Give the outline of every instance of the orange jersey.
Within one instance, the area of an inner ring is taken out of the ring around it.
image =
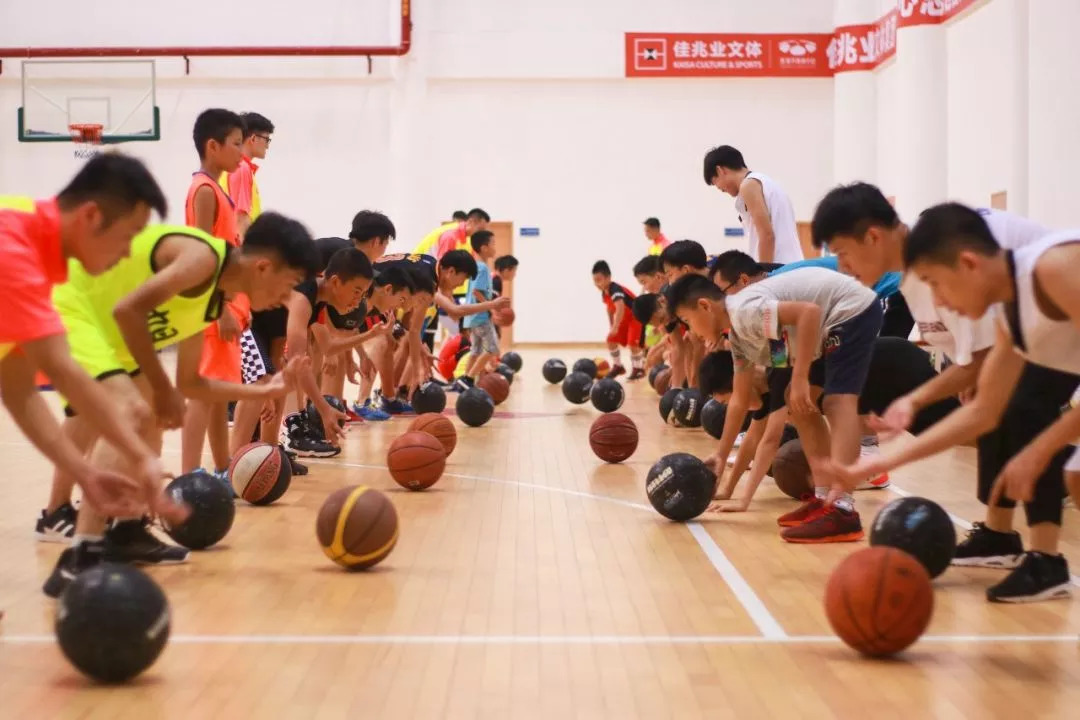
[[[188,192],[185,204],[185,224],[196,228],[194,208],[194,199],[197,191],[204,186],[209,186],[215,194],[217,202],[217,208],[210,234],[223,240],[234,246],[239,246],[239,235],[235,205],[232,200],[215,179],[205,172],[200,170],[193,175],[192,183]]]

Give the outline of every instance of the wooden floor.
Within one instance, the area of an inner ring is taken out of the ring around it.
[[[649,386],[635,382],[623,410],[637,422],[643,438],[635,458],[619,467],[602,464],[589,451],[586,429],[597,414],[590,406],[571,406],[539,375],[542,361],[553,354],[572,362],[583,350],[525,351],[525,366],[499,416],[480,430],[459,426],[459,444],[440,483],[426,493],[400,491],[383,468],[385,448],[408,420],[353,427],[342,457],[313,463],[272,508],[238,506],[236,525],[221,547],[196,555],[184,566],[150,570],[169,595],[174,615],[171,642],[156,665],[129,687],[93,687],[65,662],[51,635],[52,606],[39,590],[61,547],[34,542],[31,523],[47,496],[48,467],[3,417],[0,428],[5,471],[0,477],[0,608],[0,718],[615,718],[978,718],[989,717],[1076,718],[1080,712],[1080,601],[1017,606],[988,605],[983,590],[1002,576],[1000,571],[952,568],[936,582],[936,611],[926,637],[897,660],[864,661],[833,638],[822,608],[823,585],[831,568],[857,545],[797,546],[780,542],[774,518],[794,505],[767,482],[750,512],[681,525],[667,522],[648,507],[643,480],[651,463],[667,451],[707,452],[711,443],[702,431],[663,427]],[[323,499],[336,488],[361,482],[388,492],[402,521],[399,544],[375,571],[348,575],[327,561],[315,540],[314,517]],[[964,448],[893,474],[894,489],[857,494],[865,525],[883,504],[904,492],[934,497],[963,523],[981,517],[974,493],[973,451]],[[1066,553],[1080,572],[1080,515],[1066,510]],[[179,436],[167,438],[167,461],[179,466]]]

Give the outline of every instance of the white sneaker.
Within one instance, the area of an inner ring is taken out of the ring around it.
[[[746,434],[745,432],[742,432],[737,435],[733,445],[733,449],[738,449],[741,445],[744,439]]]
[[[875,478],[868,479],[855,488],[858,490],[865,490],[884,489],[890,486],[890,480],[887,472]],[[880,455],[880,449],[875,438],[864,438],[860,448],[860,457],[875,456]]]

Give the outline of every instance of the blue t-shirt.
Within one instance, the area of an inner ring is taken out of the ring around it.
[[[769,273],[770,276],[796,269],[806,267],[820,267],[838,271],[838,260],[836,256],[825,256],[827,257],[812,258],[787,264]],[[899,291],[903,273],[895,272],[889,272],[884,274],[872,288],[880,299],[884,299]]]
[[[474,291],[481,291],[485,302],[493,299],[493,290],[491,272],[486,262],[479,261],[478,270],[476,277],[470,280],[467,287],[467,304],[477,304],[482,301],[476,299]],[[464,328],[471,328],[491,323],[491,314],[487,311],[464,317]]]

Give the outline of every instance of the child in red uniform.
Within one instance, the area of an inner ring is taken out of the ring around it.
[[[240,243],[235,206],[218,182],[222,174],[234,172],[242,161],[243,120],[235,113],[222,109],[208,109],[196,118],[193,134],[200,161],[200,169],[193,176],[185,207],[185,222],[234,245]],[[237,384],[242,382],[239,334],[250,321],[250,307],[244,295],[229,297],[220,319],[205,330],[200,376]],[[215,475],[223,476],[227,470],[230,458],[229,447],[227,403],[190,400],[182,434],[182,469],[186,474],[202,466],[203,439],[209,435]]]
[[[635,295],[611,280],[610,266],[602,260],[595,263],[592,269],[594,283],[602,293],[602,299],[606,306],[610,324],[609,332],[606,339],[613,363],[608,377],[616,377],[627,372],[621,362],[620,347],[629,347],[632,361],[632,372],[628,379],[637,380],[644,376],[644,361],[640,343],[642,332],[642,325],[634,316],[632,308]]]

